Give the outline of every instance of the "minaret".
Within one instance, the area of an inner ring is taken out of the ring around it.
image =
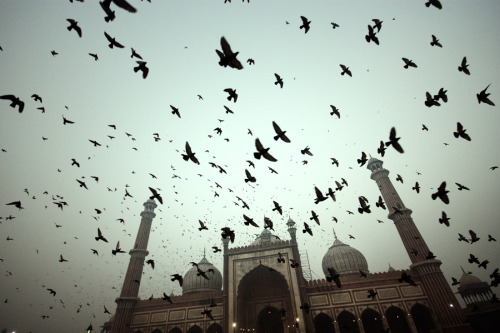
[[[131,319],[134,308],[139,299],[138,295],[145,257],[149,254],[147,248],[151,227],[152,221],[155,216],[154,210],[157,206],[154,200],[150,199],[143,204],[144,208],[140,215],[142,217],[135,243],[134,248],[129,251],[130,257],[129,264],[120,296],[115,301],[118,305],[115,313],[115,317],[111,331],[113,333],[128,332]]]
[[[228,247],[230,239],[229,237],[223,238],[222,236],[223,248],[223,290],[223,319],[224,317],[223,326],[223,332],[230,332],[230,322],[233,322],[233,318],[229,318],[229,297],[228,293],[229,285],[229,260]]]
[[[437,316],[444,332],[452,331],[456,328],[466,333],[469,326],[464,324],[465,318],[458,302],[455,296],[440,269],[441,261],[434,259],[426,259],[429,249],[411,217],[412,211],[405,206],[388,177],[389,171],[382,167],[383,162],[375,158],[372,158],[368,161],[367,168],[372,171],[371,177],[377,184],[382,195],[389,212],[388,218],[393,220],[405,248],[412,263],[410,268],[414,275],[419,277],[424,287],[433,311]]]

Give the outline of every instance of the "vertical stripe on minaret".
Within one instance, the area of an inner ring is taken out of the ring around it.
[[[143,204],[145,208],[141,213],[141,221],[134,245],[133,249],[129,251],[130,259],[124,282],[120,296],[115,300],[117,307],[114,320],[112,326],[111,332],[114,333],[128,332],[132,315],[135,305],[139,299],[138,297],[139,289],[143,268],[145,258],[148,254],[147,248],[151,227],[152,221],[155,216],[154,210],[157,206],[154,200],[150,199]]]
[[[470,326],[465,324],[465,318],[462,310],[455,296],[440,269],[441,261],[433,259],[425,259],[429,252],[427,245],[424,240],[411,217],[412,211],[405,206],[388,177],[389,171],[382,167],[383,162],[375,158],[371,158],[368,162],[367,167],[372,172],[371,177],[377,184],[389,211],[388,218],[393,220],[405,248],[412,263],[410,266],[411,271],[419,278],[424,288],[432,309],[438,318],[440,324],[445,332],[452,331],[456,328],[461,332],[471,332]]]

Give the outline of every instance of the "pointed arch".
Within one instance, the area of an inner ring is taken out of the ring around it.
[[[391,332],[411,333],[407,320],[407,315],[401,308],[394,306],[390,306],[386,311],[386,318]]]
[[[418,332],[421,333],[425,333],[432,332],[435,328],[434,321],[431,314],[431,310],[426,306],[420,303],[415,303],[412,307],[410,311],[414,322]]]
[[[318,333],[335,333],[335,331],[332,318],[328,315],[324,313],[319,313],[314,319],[314,324],[315,332]]]
[[[339,327],[340,333],[360,333],[359,327],[356,319],[355,315],[345,310],[338,314],[337,320]]]
[[[365,333],[378,333],[382,331],[383,331],[384,327],[382,321],[382,316],[376,311],[370,308],[368,308],[363,311],[361,315],[361,319]]]
[[[170,333],[182,333],[181,329],[177,328],[179,327],[175,327],[168,332]]]
[[[261,310],[257,318],[257,332],[267,332],[280,333],[284,333],[283,319],[280,311],[274,307],[270,306],[266,308]]]
[[[156,329],[151,332],[152,333],[163,333],[160,329]]]
[[[213,323],[213,324],[209,326],[206,332],[209,333],[222,333],[222,326],[217,323]]]
[[[199,326],[195,325],[191,327],[187,332],[188,333],[203,333],[202,329]]]

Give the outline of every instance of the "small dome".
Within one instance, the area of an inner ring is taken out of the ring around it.
[[[387,272],[392,272],[396,270],[390,265],[390,264],[389,262],[389,267]]]
[[[461,289],[462,288],[466,288],[469,286],[476,286],[483,283],[479,278],[469,273],[465,272],[463,272],[462,276],[459,280]]]
[[[222,276],[219,270],[214,266],[204,257],[198,264],[199,269],[205,272],[209,279],[207,280],[202,275],[198,276],[198,271],[196,266],[194,266],[184,275],[183,280],[183,286],[182,288],[183,294],[211,291],[220,291],[222,288]],[[208,271],[209,269],[213,269],[213,273]]]
[[[329,276],[328,268],[333,266],[339,275],[358,274],[360,270],[365,273],[369,273],[366,259],[360,251],[345,244],[336,238],[332,246],[328,250],[324,256],[322,262],[322,268],[325,276]]]
[[[279,240],[279,238],[271,233],[268,229],[264,229],[261,233],[251,245],[267,244],[268,243],[278,242]]]

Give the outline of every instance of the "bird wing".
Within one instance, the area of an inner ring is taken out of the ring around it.
[[[135,8],[126,1],[124,0],[112,0],[113,3],[119,7],[131,13],[133,13],[137,12],[136,8]]]
[[[221,37],[221,45],[223,52],[225,55],[226,56],[232,55],[233,53],[231,49],[229,44],[225,38],[226,37]]]

